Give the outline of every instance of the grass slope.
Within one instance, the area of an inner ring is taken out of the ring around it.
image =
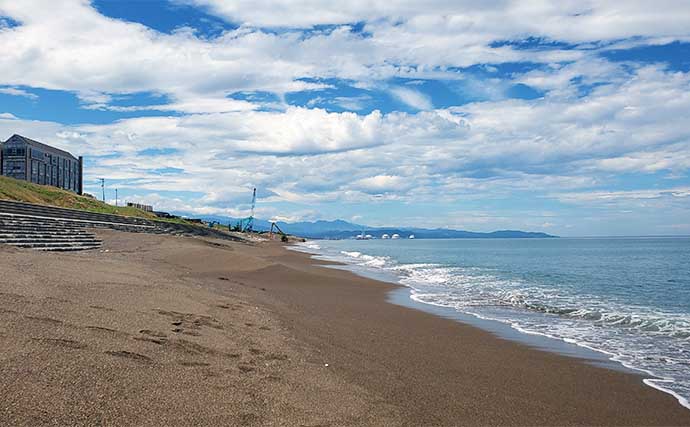
[[[24,181],[2,176],[0,176],[0,199],[67,208],[97,213],[113,214],[127,216],[144,218],[152,220],[161,220],[153,214],[142,210],[130,207],[116,207],[102,202],[90,197],[80,196],[74,193],[51,186],[39,185]],[[163,221],[169,222],[184,223],[188,221],[171,219]]]

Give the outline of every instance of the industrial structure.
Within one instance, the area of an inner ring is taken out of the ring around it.
[[[240,219],[234,229],[235,231],[246,232],[252,232],[254,225],[254,218],[256,199],[256,188],[254,188],[253,191],[250,216],[246,218]]]
[[[78,158],[65,151],[47,145],[16,134],[0,145],[0,175],[44,185],[50,185],[74,192],[81,195],[83,191],[83,157]]]

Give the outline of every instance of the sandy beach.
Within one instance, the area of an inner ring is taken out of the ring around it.
[[[690,412],[669,395],[643,385],[642,377],[587,364],[581,360],[541,351],[497,337],[478,328],[386,302],[386,295],[396,286],[319,266],[308,255],[287,250],[278,243],[240,243],[219,240],[97,231],[105,241],[102,250],[65,254],[22,251],[0,246],[0,425],[298,425],[313,426],[374,425],[378,426],[467,425],[690,425]]]

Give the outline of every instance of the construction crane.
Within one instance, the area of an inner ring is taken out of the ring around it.
[[[249,232],[253,231],[254,220],[256,197],[256,188],[254,188],[253,191],[250,216],[239,220],[233,230],[231,226],[231,231]]]
[[[247,224],[244,230],[243,231],[249,232],[253,231],[255,207],[256,199],[256,188],[253,188],[253,193],[251,205],[251,212],[249,218],[247,218]]]

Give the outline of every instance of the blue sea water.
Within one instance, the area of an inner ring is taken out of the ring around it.
[[[690,238],[561,238],[543,239],[368,240],[313,241],[302,244],[300,249],[374,273],[385,275],[410,288],[410,297],[417,302],[449,308],[475,317],[502,322],[521,332],[555,338],[600,352],[625,366],[648,374],[647,384],[673,394],[686,408],[690,399]]]

